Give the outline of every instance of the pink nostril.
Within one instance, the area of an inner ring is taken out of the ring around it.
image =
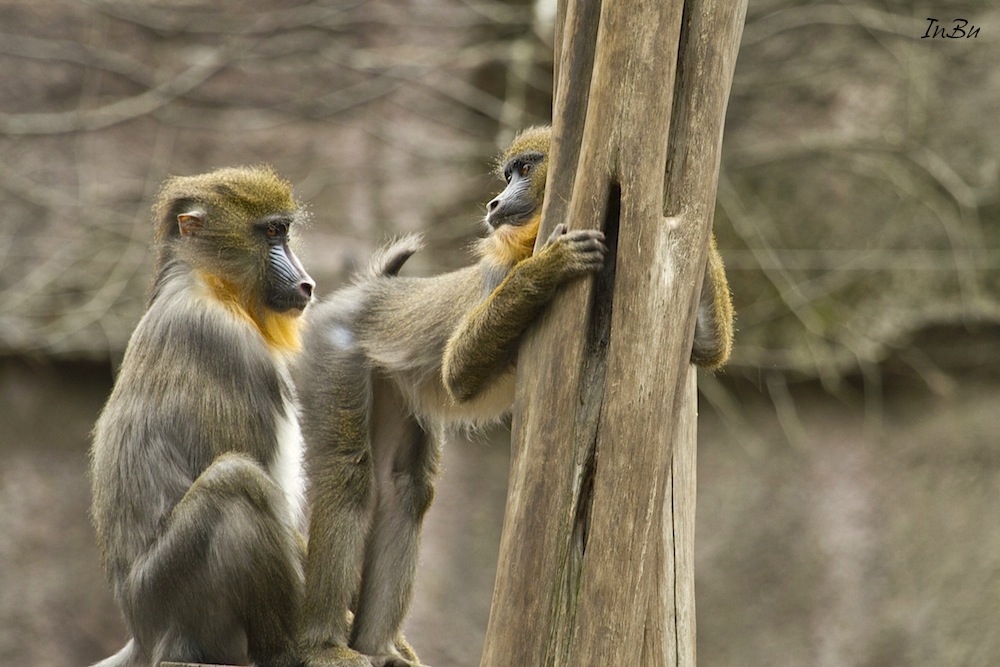
[[[308,298],[311,298],[312,296],[315,285],[315,283],[311,281],[304,281],[299,284],[300,291]]]

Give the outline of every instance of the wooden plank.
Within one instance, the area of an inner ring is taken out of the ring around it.
[[[487,666],[600,664],[691,665],[695,664],[693,570],[696,410],[694,373],[689,364],[697,294],[702,280],[716,187],[721,130],[746,3],[717,1],[602,3],[568,0],[560,3],[554,137],[541,238],[559,221],[573,228],[601,228],[608,236],[614,259],[601,278],[579,282],[562,291],[522,344],[512,435],[513,459],[498,573],[482,664]]]

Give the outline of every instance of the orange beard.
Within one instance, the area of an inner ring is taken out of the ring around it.
[[[535,216],[522,225],[516,226],[504,225],[494,230],[490,236],[485,239],[482,245],[482,255],[494,261],[499,264],[512,266],[522,260],[532,255],[541,219],[541,214],[539,211]]]
[[[300,327],[301,321],[298,311],[292,310],[283,313],[279,313],[266,309],[250,308],[235,285],[228,281],[201,271],[200,276],[208,287],[212,296],[237,316],[253,325],[272,349],[281,352],[292,353],[301,351]]]

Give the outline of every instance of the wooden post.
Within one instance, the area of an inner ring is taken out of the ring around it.
[[[565,288],[522,343],[512,434],[513,456],[497,579],[482,663],[484,667],[568,665],[694,665],[693,557],[696,396],[694,373],[689,363],[697,295],[703,274],[717,182],[722,128],[746,6],[745,0],[654,0],[636,1],[559,0],[554,138],[540,240],[561,220],[573,228],[603,228],[613,255],[603,275]]]

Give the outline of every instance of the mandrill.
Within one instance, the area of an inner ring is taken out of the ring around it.
[[[311,300],[314,284],[288,245],[304,215],[287,184],[268,168],[232,168],[192,177],[170,178],[163,186],[155,207],[155,273],[146,311],[130,339],[115,386],[94,428],[91,458],[92,514],[104,565],[131,637],[124,648],[98,666],[157,667],[163,661],[245,664],[252,662],[261,667],[298,666],[297,631],[303,592],[303,544],[297,529],[305,486],[301,474],[302,443],[288,361],[300,349],[299,317]]]
[[[304,353],[294,373],[301,398],[312,514],[303,618],[303,656],[343,667],[419,665],[399,634],[412,594],[422,520],[432,500],[444,427],[492,422],[511,410],[516,360],[520,336],[562,284],[602,268],[607,250],[602,232],[591,230],[568,231],[560,223],[535,255],[551,134],[548,128],[532,128],[519,135],[498,161],[508,187],[489,203],[485,222],[490,233],[478,243],[479,262],[454,272],[423,278],[400,277],[399,269],[422,244],[414,236],[401,239],[378,252],[367,273],[311,310],[304,338]],[[713,239],[705,288],[702,292],[692,361],[707,367],[719,367],[729,354],[733,315],[724,271]],[[345,612],[354,609],[353,623]]]

